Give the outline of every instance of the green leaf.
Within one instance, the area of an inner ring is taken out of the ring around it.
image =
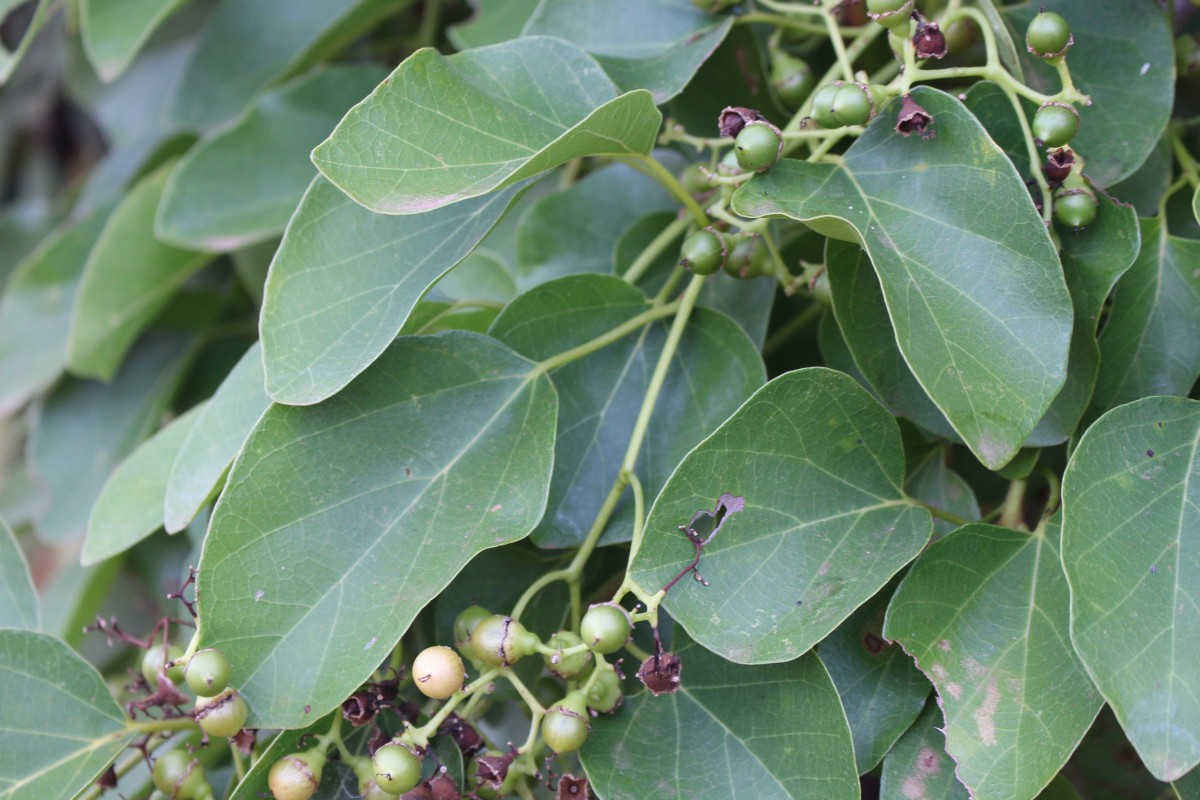
[[[219,647],[237,668],[239,687],[250,705],[252,727],[299,727],[334,708],[373,671],[418,614],[477,552],[527,536],[543,513],[551,473],[557,402],[550,380],[502,345],[471,333],[399,339],[368,371],[335,397],[313,408],[274,406],[262,417],[240,452],[213,515],[205,543],[198,587],[206,646]]]
[[[1171,236],[1160,219],[1141,219],[1141,250],[1136,260],[1116,285],[1112,309],[1099,341],[1102,362],[1090,413],[1096,416],[1119,405],[1151,395],[1187,395],[1200,373],[1200,276],[1194,267],[1200,262],[1200,242]]]
[[[632,564],[631,578],[653,593],[692,561],[695,549],[679,530],[701,509],[713,509],[724,492],[745,498],[745,510],[729,516],[703,554],[698,567],[711,586],[689,579],[681,580],[666,597],[665,606],[700,644],[739,664],[792,660],[816,644],[880,589],[922,549],[932,531],[928,512],[911,504],[903,494],[904,456],[895,419],[849,376],[828,369],[814,368],[790,372],[771,381],[682,461],[655,502],[646,525],[645,539]]]
[[[957,473],[950,469],[946,462],[948,448],[934,447],[923,457],[908,463],[908,475],[904,487],[907,494],[933,506],[969,520],[978,520],[982,515],[972,487]],[[945,520],[934,518],[934,536],[939,538],[950,533],[956,526]]]
[[[162,507],[171,465],[207,405],[201,404],[174,420],[132,452],[109,476],[91,510],[80,561],[86,566],[123,552],[158,530],[163,524]]]
[[[540,0],[470,0],[476,12],[466,21],[449,27],[445,34],[456,50],[466,50],[495,44],[519,37],[525,25],[538,6]]]
[[[614,0],[601,4],[580,0],[553,0],[540,4],[524,28],[523,36],[545,35],[568,41],[591,53],[617,85],[626,91],[650,89],[656,105],[661,105],[679,94],[722,41],[733,26],[733,18],[727,15],[715,16],[701,11],[689,0]]]
[[[265,86],[328,56],[383,18],[408,6],[412,0],[289,0],[286,14],[281,13],[277,0],[221,0],[209,18],[171,100],[168,114],[177,125],[190,129],[208,129],[239,114]]]
[[[123,0],[117,3],[110,0],[82,0],[80,7],[80,24],[84,51],[99,76],[107,83],[122,74],[157,27],[184,4],[186,0]]]
[[[1065,763],[1091,725],[1103,702],[1071,647],[1068,633],[1069,591],[1059,563],[1060,525],[1056,518],[1032,534],[983,524],[966,525],[931,546],[910,570],[889,606],[883,634],[889,641],[898,641],[935,685],[946,720],[946,750],[957,762],[957,775],[976,800],[1025,800],[1036,797]]]
[[[919,87],[912,96],[934,116],[937,137],[928,141],[900,136],[886,123],[898,100],[847,151],[840,165],[785,161],[740,187],[732,200],[736,212],[753,217],[782,215],[808,223],[822,233],[863,243],[877,272],[901,353],[922,387],[983,463],[994,469],[1006,463],[1025,441],[1064,383],[1070,334],[1070,299],[1053,245],[1013,166],[959,101],[936,90]],[[987,197],[986,211],[975,200]]]
[[[52,10],[51,0],[36,0],[36,5],[30,7],[26,0],[0,0],[0,23],[14,21],[14,25],[23,25],[24,32],[16,46],[10,49],[7,42],[0,44],[0,85],[6,83],[26,53],[42,27],[49,18]],[[15,20],[29,19],[27,25]]]
[[[1199,224],[1200,222],[1200,186],[1197,186],[1197,188],[1193,195],[1192,204],[1193,212]]]
[[[35,474],[50,492],[50,502],[35,524],[40,537],[49,541],[61,541],[84,535],[89,513],[108,476],[129,453],[156,428],[192,356],[193,348],[185,341],[173,336],[159,336],[143,340],[130,354],[110,385],[78,380],[63,381],[43,400],[28,449]]]
[[[40,608],[38,598],[24,554],[7,522],[0,517],[0,628],[37,629],[40,624]]]
[[[256,344],[245,353],[201,411],[192,429],[186,436],[173,460],[167,467],[168,477],[160,507],[162,523],[168,533],[177,533],[185,528],[215,493],[227,469],[254,425],[272,403],[265,392],[261,348]]]
[[[603,154],[624,155],[648,154],[653,147],[661,119],[650,93],[642,89],[618,96],[618,90],[590,55],[568,43],[545,37],[531,37],[446,57],[431,49],[422,49],[405,60],[370,96],[349,112],[327,140],[313,151],[312,160],[327,178],[362,205],[385,214],[416,214],[485,194],[580,157]]]
[[[316,403],[334,394],[368,366],[387,348],[420,298],[437,279],[471,252],[522,189],[519,185],[483,198],[418,215],[395,217],[377,215],[355,203],[320,176],[313,181],[292,218],[268,274],[260,323],[267,392],[278,402],[302,405]]]
[[[1069,23],[1074,40],[1066,58],[1075,87],[1092,98],[1092,105],[1078,107],[1081,129],[1070,145],[1086,160],[1088,178],[1102,186],[1113,184],[1133,173],[1144,162],[1161,135],[1172,110],[1175,82],[1173,36],[1165,14],[1155,5],[1136,0],[1113,0],[1099,4],[1091,0],[1040,0],[1006,10],[1021,42],[1029,20],[1042,8],[1062,15]],[[1061,85],[1056,69],[1026,53],[1027,83],[1046,94],[1056,93]]]
[[[835,688],[820,660],[812,654],[786,664],[749,667],[735,666],[710,653],[677,630],[675,651],[684,664],[678,693],[654,697],[645,691],[627,700],[616,714],[597,717],[580,756],[588,776],[604,800],[645,800],[649,786],[656,800],[681,800],[702,797],[746,797],[758,800],[796,800],[819,797],[823,800],[858,800],[859,790],[849,730]]]
[[[1158,781],[1147,771],[1123,732],[1111,709],[1106,705],[1062,772],[1076,785],[1088,800],[1175,800],[1169,785]]]
[[[518,291],[513,273],[497,254],[479,247],[438,280],[434,290],[438,296],[454,301],[480,300],[504,304],[516,298]]]
[[[67,223],[46,237],[38,247],[15,268],[8,281],[0,305],[0,414],[7,414],[50,385],[62,372],[67,362],[67,341],[75,292],[87,258],[105,223],[108,209],[93,213],[81,221]]]
[[[930,684],[898,645],[886,642],[882,637],[884,615],[894,587],[889,586],[862,605],[819,645],[818,653],[837,689],[852,732],[858,773],[864,774],[874,769],[897,741],[912,725],[921,712],[930,693]]]
[[[306,157],[350,107],[372,89],[384,76],[377,67],[330,67],[300,77],[262,96],[230,127],[223,128],[188,152],[171,174],[158,209],[155,232],[162,240],[180,247],[221,251],[230,250],[268,239],[282,232],[313,177],[313,167]]]
[[[0,695],[5,698],[6,712],[0,725],[0,750],[5,756],[0,762],[0,799],[69,800],[93,781],[135,736],[125,728],[125,720],[99,673],[59,639],[30,631],[0,630]]]
[[[968,791],[955,777],[955,761],[945,752],[945,737],[942,731],[943,715],[937,704],[931,700],[912,728],[903,735],[883,761],[882,780],[880,794],[881,800],[971,800]]]
[[[1173,159],[1168,135],[1163,135],[1141,166],[1130,176],[1118,183],[1105,188],[1108,194],[1124,202],[1133,204],[1139,217],[1152,217],[1158,214],[1159,205],[1163,199],[1172,180],[1173,166]]]
[[[978,0],[978,6],[988,20],[996,38],[998,53],[1005,68],[1019,81],[1024,82],[1025,78],[1019,53],[1025,51],[1025,45],[1023,39],[1019,49],[995,4],[992,0]]]
[[[401,330],[400,335],[429,335],[451,330],[464,330],[482,334],[486,334],[498,315],[500,309],[487,305],[476,305],[472,303],[455,304],[426,300],[422,300],[417,305]]]
[[[1161,780],[1174,781],[1200,762],[1200,700],[1194,688],[1200,684],[1200,664],[1195,657],[1200,631],[1200,607],[1195,599],[1200,588],[1200,479],[1200,401],[1161,397],[1136,401],[1110,412],[1088,428],[1074,454],[1064,476],[1063,566],[1071,587],[1072,639],[1085,665],[1151,773]]]
[[[1173,787],[1180,800],[1200,800],[1200,770],[1194,769],[1186,775],[1174,782]]]
[[[154,215],[173,164],[167,164],[143,179],[129,192],[113,212],[90,253],[76,293],[69,337],[67,367],[78,376],[109,380],[115,375],[129,349],[142,331],[167,304],[183,282],[211,258],[208,254],[176,248],[158,241],[154,234]]]
[[[785,124],[789,116],[779,105],[774,95],[766,68],[765,46],[753,26],[741,24],[733,27],[720,45],[698,70],[683,92],[667,105],[665,111],[671,118],[696,135],[708,137],[716,135],[718,114],[729,105],[756,108],[778,125]]]
[[[592,354],[551,371],[550,375],[562,402],[555,456],[555,468],[545,517],[532,536],[539,546],[553,548],[577,546],[583,541],[618,474],[652,374],[666,339],[670,320],[656,322]],[[699,308],[689,322],[664,383],[636,467],[647,497],[654,497],[689,450],[729,417],[765,380],[765,370],[753,344],[733,322],[718,313]],[[543,360],[588,341],[652,308],[644,293],[615,276],[576,275],[543,284],[518,298],[503,311],[489,333],[531,360]],[[627,541],[632,529],[632,500],[620,507],[602,543]]]

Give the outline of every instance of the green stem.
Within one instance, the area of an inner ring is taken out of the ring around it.
[[[631,639],[624,644],[623,648],[640,661],[644,661],[648,658],[650,654],[643,650],[638,646]]]
[[[653,300],[652,305],[657,307],[665,303],[675,289],[684,274],[685,270],[682,264],[676,264],[663,286]]]
[[[1020,102],[1016,94],[1005,87],[1001,86],[1012,106],[1021,127],[1030,161],[1030,169],[1042,195],[1042,214],[1044,222],[1049,225],[1052,218],[1053,196],[1042,167],[1041,156],[1030,126]]]
[[[844,80],[849,83],[855,80],[852,62],[848,56],[846,47],[837,23],[831,14],[826,10],[823,19],[836,55],[838,64],[841,69]]]
[[[450,697],[434,715],[422,726],[407,728],[399,738],[405,743],[424,748],[428,743],[430,737],[436,733],[440,725],[461,702],[485,687],[499,676],[510,674],[510,669],[503,667],[498,667],[484,672],[474,681]]]
[[[634,499],[634,525],[631,537],[629,559],[631,564],[640,547],[644,532],[645,508],[644,490],[636,473],[630,471],[624,474],[632,492]]]
[[[674,175],[652,156],[641,154],[615,155],[614,159],[630,166],[655,180],[672,194],[689,212],[699,227],[706,227],[711,223],[704,211],[693,197],[683,187]]]
[[[507,680],[516,690],[533,713],[539,713],[544,714],[546,710],[510,667],[503,667],[498,670],[499,674]]]
[[[236,783],[239,783],[245,779],[246,771],[245,765],[238,747],[233,738],[228,740],[231,757],[233,762],[237,779]]]
[[[518,620],[529,603],[537,593],[547,586],[558,581],[569,581],[572,575],[570,569],[558,569],[545,573],[527,587],[509,615],[513,620]]]
[[[679,306],[678,302],[652,308],[626,321],[596,338],[540,362],[536,365],[535,372],[543,374],[593,353],[654,321],[674,314]]]
[[[435,46],[440,14],[440,0],[425,0],[421,18],[416,38],[417,48],[430,47]]]
[[[1025,491],[1027,483],[1023,478],[1010,483],[1006,496],[997,524],[1002,527],[1006,527],[1018,530],[1027,530],[1023,518],[1023,507]]]
[[[192,730],[198,729],[198,725],[191,716],[159,720],[135,721],[127,721],[123,730],[112,736],[116,738],[120,738],[130,731],[138,733],[157,733],[173,731]]]
[[[1046,506],[1043,512],[1043,517],[1047,518],[1051,516],[1058,510],[1061,499],[1061,483],[1059,477],[1055,471],[1044,465],[1038,465],[1048,485],[1049,493],[1047,500]]]
[[[1192,186],[1200,186],[1200,169],[1196,160],[1188,150],[1178,129],[1173,126],[1169,131],[1169,141],[1178,164],[1183,174]]]
[[[795,19],[779,14],[773,14],[762,12],[749,12],[735,18],[735,24],[753,24],[758,23],[769,24],[781,28],[786,28],[807,33],[822,34],[826,32],[825,26],[804,20]]]
[[[949,522],[957,526],[961,526],[970,524],[974,521],[968,519],[944,510],[918,499],[909,497],[909,502],[914,505],[918,506],[927,510],[935,517]]]
[[[634,285],[644,274],[664,250],[678,237],[684,232],[691,223],[687,217],[681,217],[673,221],[656,236],[639,255],[622,276],[625,281]]]

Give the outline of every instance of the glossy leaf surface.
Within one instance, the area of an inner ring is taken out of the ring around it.
[[[184,4],[185,0],[122,0],[116,3],[109,0],[82,0],[80,7],[80,24],[83,45],[90,61],[101,78],[107,82],[122,74],[157,27],[176,10]]]

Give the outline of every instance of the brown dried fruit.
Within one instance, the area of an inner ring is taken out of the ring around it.
[[[1075,155],[1070,149],[1061,148],[1048,154],[1044,170],[1047,180],[1051,183],[1053,188],[1065,181],[1070,174],[1075,164]]]
[[[919,22],[913,39],[913,43],[918,58],[928,58],[939,59],[945,57],[948,51],[946,39],[937,23],[929,23]]]
[[[681,660],[675,653],[662,653],[650,656],[642,664],[637,673],[638,679],[656,696],[666,693],[675,693],[680,687],[682,664]]]
[[[595,797],[586,778],[577,777],[566,773],[560,780],[556,791],[555,800],[587,800]]]
[[[484,745],[483,739],[476,729],[469,723],[456,714],[452,713],[439,725],[439,732],[450,735],[464,756],[468,757],[482,749]]]
[[[926,139],[932,138],[936,133],[930,129],[935,119],[921,106],[912,99],[911,95],[905,94],[902,99],[902,103],[895,130],[906,137],[915,133]]]
[[[744,107],[735,107],[729,106],[722,110],[718,118],[718,126],[720,137],[736,137],[746,125],[752,122],[765,121],[767,120],[758,110]]]

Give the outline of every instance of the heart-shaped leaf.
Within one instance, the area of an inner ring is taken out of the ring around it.
[[[549,378],[497,342],[472,333],[398,339],[370,369],[334,398],[310,409],[273,405],[259,421],[234,463],[205,540],[198,587],[205,645],[220,648],[238,670],[239,687],[251,707],[250,726],[291,728],[303,725],[335,708],[376,668],[416,616],[478,551],[527,536],[544,511],[552,464],[557,402]]]
[[[553,477],[546,516],[532,535],[541,547],[575,547],[583,541],[617,475],[653,371],[667,337],[669,320],[656,322],[588,356],[553,370],[550,374],[562,403]],[[733,322],[719,313],[699,308],[689,322],[664,382],[637,464],[637,472],[647,496],[654,497],[687,452],[731,415],[765,380],[765,370],[753,344]],[[644,293],[615,276],[577,275],[546,283],[522,295],[502,312],[489,333],[531,360],[542,360],[584,343],[652,308]],[[631,501],[621,505],[602,542],[610,543],[629,540],[633,508]]]
[[[1064,475],[1063,566],[1071,587],[1071,631],[1076,650],[1150,772],[1163,781],[1176,780],[1200,762],[1200,664],[1195,657],[1200,636],[1200,537],[1200,401],[1158,396],[1131,403],[1109,412],[1086,431]]]
[[[955,761],[945,752],[945,736],[942,730],[944,716],[937,704],[931,700],[915,723],[901,738],[883,760],[880,800],[971,800],[968,791],[955,777]]]
[[[8,628],[33,630],[39,628],[40,610],[38,598],[24,554],[7,522],[0,517],[0,628]]]
[[[661,105],[679,94],[733,26],[733,18],[727,15],[715,16],[704,12],[687,0],[614,0],[601,4],[580,0],[558,0],[541,3],[524,28],[523,36],[545,35],[572,42],[592,54],[618,86],[625,90],[644,88],[652,91],[655,105]]]
[[[256,344],[245,353],[201,410],[200,415],[182,443],[172,463],[167,466],[168,476],[161,507],[163,525],[169,534],[183,530],[210,499],[249,432],[271,403],[265,391],[261,348]]]
[[[171,174],[158,208],[155,231],[160,238],[179,247],[223,251],[242,247],[281,234],[315,173],[306,157],[351,106],[371,90],[383,76],[378,68],[347,66],[314,71],[260,97],[234,125],[222,129],[190,150]]]
[[[430,48],[409,56],[371,95],[348,113],[329,138],[313,151],[313,162],[330,181],[364,206],[385,214],[416,214],[482,195],[576,158],[602,154],[630,155],[650,153],[662,119],[649,92],[639,89],[622,95],[590,55],[569,43],[546,37],[529,37],[447,57]]]
[[[424,214],[401,217],[380,216],[360,206],[319,176],[313,181],[292,218],[268,274],[260,325],[267,392],[278,402],[304,405],[318,402],[338,392],[387,348],[420,298],[437,279],[466,256],[487,233],[521,190],[521,186]]]
[[[0,725],[0,800],[69,800],[88,786],[134,738],[136,732],[125,728],[125,719],[98,672],[59,639],[29,631],[0,629],[0,695],[5,698],[6,707]]]
[[[749,667],[733,665],[706,651],[677,630],[675,652],[683,660],[681,687],[675,694],[653,697],[646,691],[626,700],[617,713],[596,718],[580,758],[598,794],[608,800],[645,800],[649,786],[656,800],[682,800],[700,797],[746,797],[758,800],[797,800],[819,797],[823,800],[858,800],[859,788],[850,733],[835,688],[820,660],[813,653],[785,664]]]
[[[666,607],[698,643],[737,663],[766,663],[795,659],[831,632],[917,554],[931,535],[931,516],[903,495],[904,455],[895,419],[849,376],[828,369],[813,367],[779,376],[753,395],[733,416],[689,454],[671,476],[649,513],[644,540],[632,564],[631,578],[653,593],[691,563],[696,550],[680,530],[699,509],[712,508],[723,492],[745,498],[745,509],[727,517],[716,537],[705,548],[698,568],[710,585],[681,579],[665,598]]]
[[[102,80],[110,82],[123,73],[138,52],[162,22],[182,6],[186,0],[125,0],[119,4],[102,0],[82,0],[79,13],[83,47],[88,59]]]
[[[974,117],[957,100],[937,90],[918,87],[911,96],[934,117],[937,136],[929,140],[899,135],[887,123],[900,101],[893,101],[836,165],[787,160],[744,184],[733,197],[735,211],[753,217],[780,215],[800,220],[835,238],[860,241],[876,269],[901,352],[922,387],[983,463],[995,469],[1012,458],[1054,399],[1065,379],[1072,313],[1069,296],[1053,246],[1017,172]]]
[[[1032,800],[1045,787],[1070,756],[1100,710],[1102,700],[1071,647],[1068,632],[1070,594],[1059,563],[1060,525],[1055,519],[1032,534],[983,524],[966,525],[931,546],[909,571],[888,608],[884,637],[901,644],[935,685],[946,720],[946,750],[957,763],[957,776],[977,800]]]

